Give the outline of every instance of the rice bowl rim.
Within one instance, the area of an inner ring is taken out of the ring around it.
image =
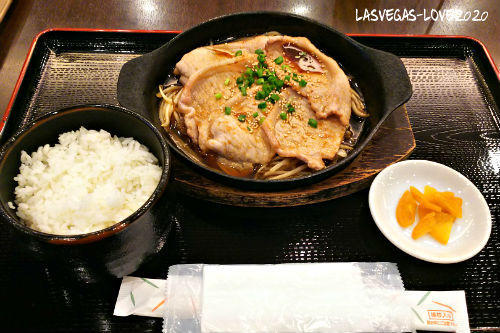
[[[95,242],[113,235],[130,225],[150,209],[159,199],[162,195],[168,183],[171,169],[171,155],[167,142],[160,132],[148,119],[137,113],[120,106],[103,104],[87,104],[83,105],[73,106],[48,113],[25,125],[3,144],[0,149],[0,171],[4,166],[6,158],[19,143],[24,138],[40,125],[50,121],[56,121],[69,114],[77,112],[83,112],[90,109],[97,109],[102,112],[111,112],[127,114],[135,118],[146,125],[154,134],[161,147],[161,151],[164,162],[161,166],[162,170],[161,176],[158,184],[153,192],[146,202],[134,212],[126,218],[106,228],[96,231],[88,233],[71,235],[61,235],[42,232],[28,227],[21,222],[18,218],[14,217],[9,213],[4,205],[0,203],[0,215],[1,219],[9,223],[17,229],[24,233],[50,243],[75,245]],[[67,132],[63,130],[58,135]],[[162,161],[156,156],[158,158],[160,165]]]

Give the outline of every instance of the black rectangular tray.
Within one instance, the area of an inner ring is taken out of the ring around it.
[[[406,289],[425,290],[465,290],[471,328],[478,330],[500,330],[499,258],[500,160],[500,92],[499,73],[481,42],[465,37],[409,36],[402,37],[357,35],[352,37],[367,45],[397,54],[405,64],[412,81],[414,93],[407,107],[417,146],[411,158],[433,160],[450,166],[471,179],[483,193],[491,210],[493,221],[492,235],[485,248],[473,258],[459,264],[441,265],[427,263],[406,255],[387,241],[374,224],[369,211],[367,191],[320,204],[288,208],[243,208],[220,205],[170,193],[174,209],[166,213],[174,225],[164,249],[133,275],[142,277],[165,278],[169,265],[180,263],[217,263],[222,264],[345,261],[388,261],[398,263]],[[95,103],[117,104],[116,81],[122,64],[133,57],[155,49],[175,36],[177,32],[64,30],[50,30],[42,33],[35,39],[0,127],[2,142],[31,120],[47,112],[78,104]],[[161,332],[161,320],[131,316],[123,318],[111,315],[121,280],[96,276],[84,268],[75,275],[67,274],[63,267],[39,262],[17,250],[17,241],[11,229],[0,223],[0,282],[2,289],[2,327],[15,331],[72,331]]]

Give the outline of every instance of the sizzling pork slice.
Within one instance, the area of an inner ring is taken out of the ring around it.
[[[251,97],[254,91],[249,89],[246,97],[241,94],[236,85],[236,80],[246,68],[256,61],[256,56],[248,54],[230,59],[223,63],[207,67],[192,74],[186,83],[178,104],[178,110],[183,113],[188,135],[204,152],[211,151],[230,161],[242,163],[267,163],[275,154],[268,143],[262,129],[258,127],[259,116],[253,117],[257,109],[255,98]]]
[[[312,109],[308,99],[300,95],[291,88],[285,88],[280,95],[281,97],[279,102],[275,104],[262,126],[272,146],[280,156],[287,157],[295,157],[307,163],[309,168],[316,170],[324,169],[325,165],[322,159],[333,159],[337,152],[342,141],[346,128],[336,117],[315,120],[315,113]],[[292,113],[287,112],[289,103],[296,110]],[[285,120],[280,117],[283,114],[287,115]],[[311,119],[313,125],[316,124],[316,127],[311,126],[309,119]]]
[[[184,117],[187,133],[203,152],[217,153],[217,162],[222,170],[238,170],[237,175],[251,172],[253,164],[267,164],[276,153],[283,157],[294,157],[306,162],[311,169],[319,170],[325,167],[323,159],[333,159],[336,155],[348,124],[351,110],[351,99],[348,79],[335,61],[322,53],[306,38],[283,36],[256,36],[228,43],[198,48],[186,54],[176,65],[175,73],[179,75],[184,88],[177,106]],[[258,48],[264,51],[260,55],[254,54]]]
[[[287,76],[291,78],[285,82],[301,95],[307,97],[317,117],[323,119],[333,115],[339,118],[342,124],[346,125],[349,123],[351,108],[351,98],[349,81],[346,75],[334,60],[321,52],[305,37],[273,36],[268,39],[265,50],[269,67],[276,71],[281,80]],[[283,57],[283,62],[278,61],[278,65],[274,60]]]
[[[220,44],[209,46],[199,47],[184,55],[176,65],[174,72],[175,75],[180,75],[180,83],[185,84],[191,75],[201,69],[226,62],[228,60],[236,57],[236,52],[241,50],[243,56],[250,54],[253,54],[256,49],[264,49],[265,45],[270,37],[262,35],[254,37],[244,38],[234,42]]]

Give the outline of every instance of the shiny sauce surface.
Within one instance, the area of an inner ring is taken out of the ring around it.
[[[307,52],[291,44],[286,44],[288,45],[283,45],[283,53],[286,58],[291,62],[296,70],[300,72],[323,73],[324,71],[321,64],[318,59],[314,56]]]

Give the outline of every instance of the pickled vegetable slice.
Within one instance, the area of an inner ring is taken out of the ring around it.
[[[429,232],[432,237],[445,246],[448,242],[453,224],[455,219],[452,215],[445,213],[435,213],[435,217],[436,223],[432,228],[433,229]]]
[[[441,207],[437,205],[432,203],[425,197],[423,193],[413,186],[410,186],[410,191],[416,201],[417,201],[426,208],[434,211],[441,212]]]
[[[436,219],[435,218],[436,212],[434,212],[427,214],[424,218],[420,219],[415,227],[412,232],[412,237],[413,239],[417,239],[431,231],[436,223]]]
[[[398,222],[401,227],[407,227],[413,224],[415,220],[416,211],[417,207],[417,203],[410,192],[410,191],[406,190],[403,194],[398,203],[396,210],[396,217]]]

